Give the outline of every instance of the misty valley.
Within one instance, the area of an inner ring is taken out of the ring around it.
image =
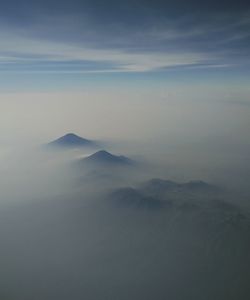
[[[118,153],[101,141],[94,141],[82,138],[74,134],[68,134],[50,143],[37,147],[10,160],[2,158],[2,198],[0,210],[0,267],[0,300],[69,300],[84,299],[88,300],[167,299],[173,300],[194,299],[204,300],[239,299],[250,299],[250,279],[250,221],[249,208],[241,204],[248,198],[248,194],[241,194],[215,182],[208,182],[200,178],[191,178],[184,182],[172,180],[168,172],[164,177],[164,168],[159,171],[151,162]]]

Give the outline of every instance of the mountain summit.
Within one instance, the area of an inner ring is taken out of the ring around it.
[[[53,141],[48,144],[50,146],[61,147],[68,148],[87,147],[97,147],[97,144],[93,141],[83,138],[73,133],[69,133]]]
[[[126,165],[131,165],[134,163],[130,159],[124,156],[119,155],[121,156],[114,155],[104,150],[101,150],[81,160],[82,163],[90,165],[110,165],[115,166],[115,165],[119,166]]]

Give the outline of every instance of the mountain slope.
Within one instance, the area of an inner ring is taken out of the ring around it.
[[[81,164],[87,165],[90,166],[128,166],[133,164],[133,161],[128,158],[124,156],[118,155],[120,156],[114,155],[104,150],[101,150],[85,158],[80,160]]]
[[[142,207],[150,209],[152,207],[162,208],[167,206],[168,210],[171,207],[177,209],[194,211],[198,209],[204,210],[205,209],[221,211],[231,211],[235,209],[232,205],[224,201],[224,195],[221,190],[217,187],[201,181],[192,181],[185,183],[179,183],[167,180],[157,179],[152,179],[134,188],[127,187],[118,189],[113,191],[110,196],[114,201],[114,203],[119,203],[119,205],[141,208]]]
[[[69,148],[88,147],[97,147],[97,145],[94,141],[83,138],[73,133],[69,133],[53,141],[48,144],[49,146],[65,148]]]

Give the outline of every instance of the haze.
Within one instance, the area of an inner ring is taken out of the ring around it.
[[[1,4],[0,15],[0,212],[0,300],[104,300],[162,300],[222,300],[249,299],[250,227],[249,203],[250,149],[250,101],[249,97],[250,7],[245,1],[212,1],[205,3],[194,1],[125,1],[48,1],[14,0]]]

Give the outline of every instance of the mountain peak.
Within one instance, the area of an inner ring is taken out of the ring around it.
[[[105,150],[101,150],[94,153],[94,154],[89,157],[96,158],[111,158],[116,157],[116,156],[112,154]]]
[[[68,133],[63,136],[64,138],[67,137],[79,138],[79,136],[73,133]]]
[[[121,156],[111,154],[111,153],[105,150],[100,150],[89,156],[83,159],[82,161],[86,163],[100,164],[119,165],[128,165],[132,164],[132,161],[128,158],[124,156],[119,155]]]
[[[67,133],[67,134],[49,143],[50,146],[63,147],[73,148],[76,147],[82,147],[86,146],[87,147],[95,147],[97,146],[95,142],[92,141],[81,137],[73,133]]]

